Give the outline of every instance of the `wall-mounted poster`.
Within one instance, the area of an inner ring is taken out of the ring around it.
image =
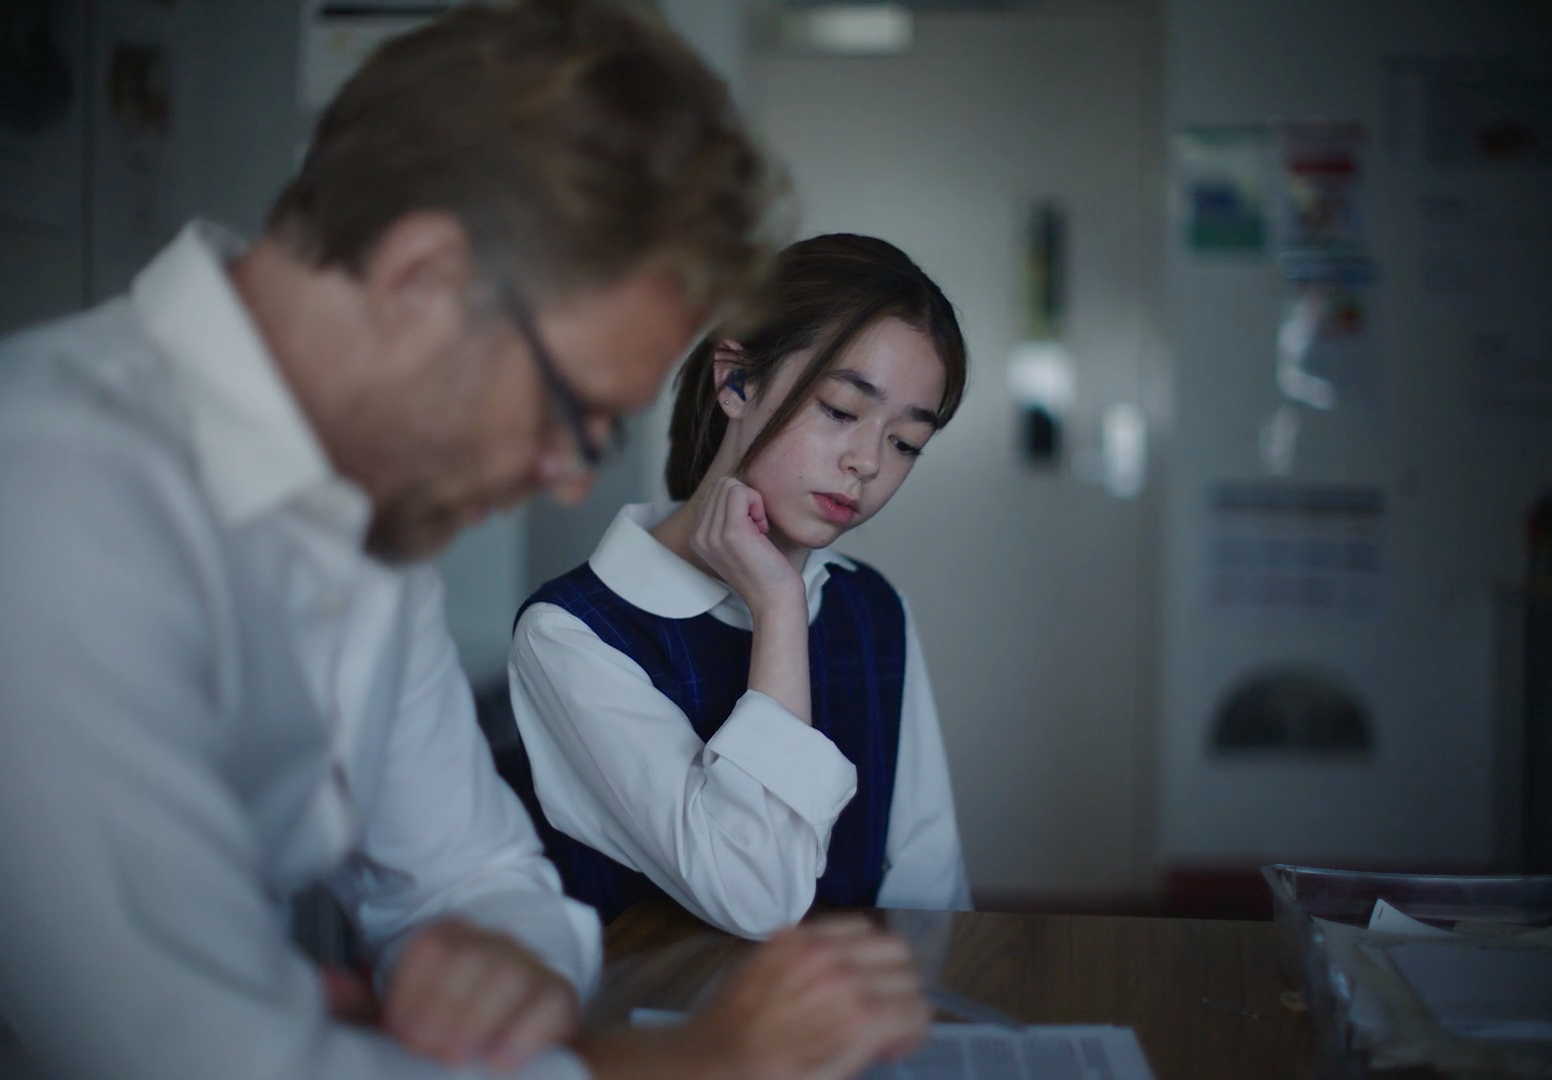
[[[1283,269],[1288,281],[1283,317],[1278,330],[1276,382],[1284,398],[1318,409],[1331,409],[1340,402],[1378,404],[1379,355],[1373,325],[1372,283],[1374,275],[1372,261],[1364,256],[1305,254],[1284,261]]]
[[[1311,268],[1312,259],[1343,260],[1368,258],[1367,227],[1364,203],[1364,155],[1366,136],[1364,125],[1356,122],[1284,121],[1273,125],[1276,138],[1277,184],[1275,211],[1278,256],[1283,263],[1301,262],[1305,269],[1299,276],[1306,280],[1323,276]]]
[[[1175,137],[1177,180],[1184,221],[1184,241],[1194,253],[1258,254],[1264,250],[1267,230],[1265,200],[1267,131],[1256,126],[1201,126],[1184,128]]]
[[[1209,542],[1206,602],[1209,609],[1222,614],[1374,618],[1380,610],[1385,498],[1379,488],[1273,483],[1221,483],[1208,489]]]

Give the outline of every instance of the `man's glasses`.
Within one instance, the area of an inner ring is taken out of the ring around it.
[[[608,436],[601,441],[592,438],[589,431],[589,415],[593,412],[569,386],[560,374],[553,357],[539,335],[536,324],[528,308],[509,292],[506,306],[520,334],[525,340],[544,381],[552,409],[557,412],[583,463],[589,470],[596,469],[610,456],[617,453],[624,447],[627,435],[624,423],[618,416],[611,417]]]

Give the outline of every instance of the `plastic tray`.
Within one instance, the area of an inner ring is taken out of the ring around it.
[[[1312,917],[1366,927],[1377,899],[1383,899],[1411,917],[1435,924],[1451,924],[1460,920],[1500,921],[1542,926],[1552,923],[1552,876],[1456,876],[1367,873],[1275,864],[1262,867],[1262,873],[1273,894],[1278,960],[1282,973],[1294,985],[1303,987],[1317,1037],[1317,1075],[1325,1077],[1362,1077],[1368,1075],[1366,1057],[1351,1046],[1349,987],[1326,958],[1323,939]]]

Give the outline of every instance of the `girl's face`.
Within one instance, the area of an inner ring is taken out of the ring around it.
[[[761,494],[772,529],[771,538],[779,547],[815,549],[825,547],[878,512],[901,485],[935,430],[934,419],[945,388],[945,369],[929,338],[902,321],[890,317],[860,333],[816,388],[813,396],[752,464],[743,480]],[[738,456],[752,442],[800,374],[812,352],[804,351],[787,358],[771,381],[745,403],[732,399],[738,415],[730,417],[729,436],[736,438]]]

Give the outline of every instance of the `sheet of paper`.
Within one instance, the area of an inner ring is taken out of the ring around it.
[[[878,1065],[863,1074],[861,1080],[1152,1080],[1152,1074],[1132,1029],[1112,1026],[1030,1026],[1017,1031],[990,1025],[964,1024],[934,1024],[925,1047],[904,1062]],[[685,1014],[665,1010],[635,1009],[630,1016],[633,1026],[656,1026],[681,1022]]]
[[[862,1080],[1151,1080],[1152,1076],[1132,1029],[1106,1026],[1031,1026],[1020,1032],[982,1025],[935,1024],[928,1042],[917,1054],[898,1064],[877,1066],[863,1074]]]
[[[1452,930],[1445,930],[1405,914],[1381,898],[1377,900],[1366,929],[1416,938],[1447,939],[1464,942],[1479,941],[1511,941],[1516,945],[1552,946],[1552,927],[1536,928],[1526,923],[1527,918],[1534,918],[1536,914],[1509,909],[1499,912],[1498,918],[1457,919]],[[1429,917],[1446,918],[1453,917],[1436,911]]]
[[[1406,915],[1381,898],[1376,901],[1368,926],[1369,930],[1393,933],[1423,938],[1437,938],[1450,939],[1458,936],[1448,931],[1425,923]]]
[[[1470,1038],[1552,1041],[1552,949],[1519,948],[1430,941],[1393,944],[1386,948],[1389,959],[1443,1028]]]

